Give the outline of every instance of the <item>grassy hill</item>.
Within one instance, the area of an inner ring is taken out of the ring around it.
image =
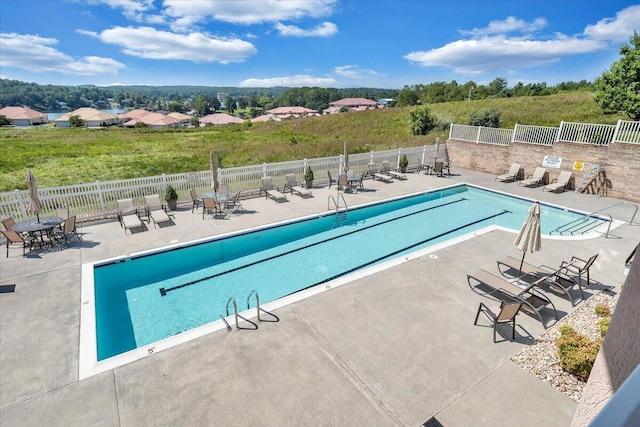
[[[343,141],[348,141],[352,153],[429,144],[433,144],[436,137],[442,134],[446,136],[448,131],[437,131],[425,136],[410,135],[409,117],[410,107],[307,118],[277,123],[246,124],[228,127],[166,130],[110,128],[106,129],[32,128],[23,129],[3,128],[0,132],[3,154],[0,158],[0,192],[26,188],[25,177],[29,169],[37,176],[39,186],[45,187],[201,170],[208,170],[208,154],[211,149],[223,154],[222,167],[228,167],[336,155],[342,152]],[[556,126],[562,121],[601,123],[615,123],[623,115],[604,115],[585,91],[542,97],[528,97],[455,102],[430,105],[432,112],[444,122],[467,123],[471,109],[494,108],[502,112],[502,127],[512,128],[515,123],[537,125]]]

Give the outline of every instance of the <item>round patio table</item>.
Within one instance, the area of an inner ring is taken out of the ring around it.
[[[48,235],[52,246],[55,239],[52,230],[63,222],[64,222],[64,218],[52,216],[52,217],[31,218],[17,223],[12,226],[13,230],[19,233],[29,233],[34,236],[39,237],[39,246],[41,247],[45,244],[44,235]]]
[[[207,193],[199,195],[199,200],[202,200],[204,198],[211,198],[215,199],[217,203],[223,203],[227,201],[233,200],[235,196],[234,193],[230,192],[229,193],[225,193],[209,192],[211,193]]]

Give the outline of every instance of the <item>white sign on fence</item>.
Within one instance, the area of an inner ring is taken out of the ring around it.
[[[544,156],[544,159],[542,165],[545,167],[555,168],[558,169],[561,167],[562,159],[561,157],[551,156]]]

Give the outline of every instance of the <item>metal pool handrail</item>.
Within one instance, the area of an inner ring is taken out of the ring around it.
[[[250,307],[250,301],[252,296],[255,295],[256,299],[256,303],[257,317],[258,321],[275,322],[279,322],[279,317],[274,314],[269,312],[270,311],[265,310],[260,307],[260,303],[259,296],[257,290],[253,289],[247,298],[247,309],[251,308]],[[260,318],[260,311],[261,311],[273,317],[276,320],[265,320]]]

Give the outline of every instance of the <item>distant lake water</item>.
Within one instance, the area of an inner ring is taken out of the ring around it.
[[[50,121],[54,120],[63,115],[69,112],[70,111],[64,111],[60,112],[46,112],[47,116]],[[126,111],[126,109],[119,108],[115,108],[113,109],[98,109],[101,111],[115,115],[119,114],[127,112]]]

